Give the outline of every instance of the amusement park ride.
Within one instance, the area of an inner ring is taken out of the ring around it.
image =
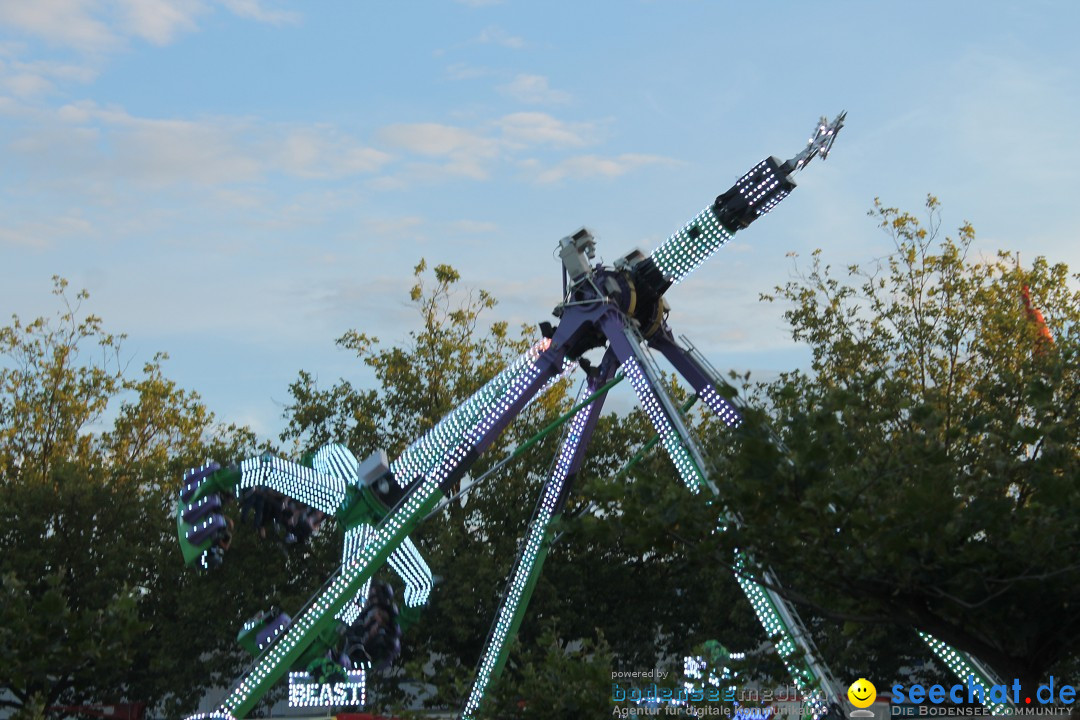
[[[594,263],[595,238],[584,227],[558,242],[563,271],[563,299],[553,311],[558,324],[539,323],[544,338],[390,462],[381,450],[361,462],[346,448],[331,443],[298,464],[271,456],[254,457],[228,469],[212,463],[186,474],[176,515],[180,542],[187,563],[207,567],[220,562],[220,538],[230,525],[222,513],[223,498],[258,492],[275,492],[334,519],[345,533],[341,567],[294,617],[269,612],[244,625],[238,640],[257,657],[211,717],[242,718],[288,672],[293,705],[363,705],[365,673],[371,662],[343,651],[344,639],[364,611],[372,575],[387,562],[405,583],[403,624],[413,619],[432,589],[432,574],[408,534],[452,491],[478,457],[531,401],[564,375],[580,367],[587,382],[565,425],[553,467],[544,485],[487,640],[462,717],[475,717],[491,680],[501,672],[552,540],[552,525],[560,518],[610,387],[619,378],[628,379],[681,479],[693,494],[716,494],[700,449],[662,383],[650,349],[663,355],[713,413],[732,429],[743,421],[735,393],[693,348],[677,342],[667,322],[666,291],[683,280],[731,238],[773,208],[797,186],[791,176],[816,157],[826,158],[845,119],[843,112],[831,122],[822,117],[806,147],[789,161],[765,158],[647,257],[636,249],[608,266]],[[768,569],[751,577],[749,558],[739,553],[732,562],[736,577],[814,719],[844,715],[845,690],[831,674],[790,602],[779,592],[780,582]],[[979,662],[923,633],[930,648],[961,680],[989,688],[996,681]],[[604,350],[599,364],[591,364],[583,355],[594,348]],[[987,703],[991,713],[1002,714],[1007,706]],[[721,525],[741,522],[737,516],[720,518]]]

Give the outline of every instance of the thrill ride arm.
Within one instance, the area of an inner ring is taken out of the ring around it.
[[[337,622],[336,617],[414,528],[464,474],[478,455],[488,448],[510,420],[547,381],[562,370],[562,356],[547,351],[545,343],[535,348],[504,371],[407,449],[389,466],[400,497],[389,513],[376,525],[364,542],[277,640],[264,651],[223,701],[219,712],[236,717],[244,717],[274,683],[281,678],[325,628]]]
[[[774,643],[781,658],[800,690],[819,686],[829,698],[842,702],[845,695],[843,687],[837,682],[815,646],[793,605],[778,590],[782,587],[774,573],[766,567],[761,574],[762,584],[756,583],[746,571],[750,560],[743,552],[737,552],[734,567],[739,584],[750,601],[760,621]],[[663,354],[727,426],[734,428],[742,424],[742,405],[734,389],[728,385],[691,344],[685,347],[674,341],[666,328],[650,340],[650,345]],[[994,715],[1007,714],[1012,709],[1009,704],[991,701],[989,688],[1002,683],[991,670],[975,658],[950,646],[927,633],[919,631],[919,636],[954,675],[963,682],[974,680],[972,684],[984,686],[984,706]],[[786,456],[786,450],[783,443],[771,428],[761,428]],[[802,664],[797,661],[796,648],[803,651]],[[814,697],[814,705],[820,703],[821,697]]]
[[[595,255],[594,237],[584,228],[559,242],[564,271],[565,297],[553,314],[561,320],[557,328],[541,324],[553,347],[575,358],[596,347],[608,347],[592,387],[598,386],[617,370],[628,379],[685,484],[692,492],[717,491],[705,471],[703,458],[642,344],[644,339],[663,327],[667,306],[662,297],[667,289],[687,276],[741,229],[769,211],[796,186],[790,175],[815,156],[826,156],[844,120],[843,112],[830,124],[823,117],[804,151],[784,164],[772,157],[756,166],[647,258],[637,250],[617,261],[613,269],[590,264]],[[568,474],[579,467],[600,402],[595,402],[576,417],[558,454],[566,466],[556,462],[513,569],[462,717],[471,718],[479,707],[490,679],[502,669],[510,640],[517,629],[550,542],[549,526],[560,515],[569,487]],[[705,401],[719,405],[723,400],[714,392]],[[724,417],[732,418],[733,408],[723,408]],[[572,432],[580,419],[583,432]]]
[[[829,711],[831,704],[841,702],[844,695],[843,689],[828,668],[794,606],[778,592],[779,581],[768,568],[761,575],[762,584],[757,582],[749,575],[750,558],[743,551],[737,551],[732,566],[737,581],[754,610],[795,685],[808,700],[815,720]],[[733,389],[716,374],[703,358],[677,344],[665,326],[650,339],[650,345],[661,353],[687,381],[714,414],[731,429],[743,424],[742,413],[735,403],[737,399]],[[723,519],[724,524],[742,522],[737,516]]]
[[[529,524],[526,537],[513,567],[502,597],[502,601],[489,633],[462,716],[470,719],[480,706],[490,681],[500,674],[508,656],[510,643],[517,633],[552,541],[552,531],[562,516],[570,489],[584,458],[584,452],[598,420],[616,365],[609,354],[601,363],[599,370],[591,376],[583,392],[594,398],[589,404],[580,407],[565,427],[557,454]]]

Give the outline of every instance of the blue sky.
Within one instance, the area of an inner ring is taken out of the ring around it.
[[[28,318],[55,310],[48,278],[57,273],[91,292],[90,309],[128,336],[127,352],[140,362],[159,350],[170,353],[167,374],[202,395],[221,420],[249,423],[264,435],[276,435],[287,385],[303,367],[327,386],[341,376],[363,384],[368,375],[332,341],[350,327],[400,342],[414,323],[406,298],[413,267],[421,257],[457,266],[469,287],[490,289],[501,302],[489,317],[519,323],[547,320],[561,288],[554,243],[583,224],[592,229],[608,262],[634,247],[650,250],[766,155],[791,156],[805,143],[818,116],[848,110],[848,122],[827,162],[810,165],[793,195],[670,294],[673,327],[693,338],[717,366],[765,374],[805,364],[807,353],[789,340],[777,307],[756,300],[793,272],[788,254],[823,247],[832,265],[869,261],[889,252],[888,240],[865,214],[875,198],[916,211],[929,191],[942,198],[946,228],[974,222],[981,250],[1011,249],[1080,267],[1074,182],[1080,162],[1080,54],[1074,42],[1080,11],[1074,2],[631,2],[428,1],[385,3],[248,0],[0,0],[0,312]]]

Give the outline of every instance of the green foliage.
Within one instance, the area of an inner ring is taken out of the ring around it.
[[[27,718],[49,705],[138,701],[159,705],[171,715],[195,706],[207,682],[230,680],[242,657],[228,641],[242,617],[228,617],[256,599],[245,585],[229,593],[236,600],[222,608],[219,589],[185,570],[176,549],[174,513],[176,485],[183,469],[212,456],[230,458],[251,453],[254,436],[245,428],[217,426],[196,394],[181,389],[163,375],[164,354],[154,357],[136,377],[126,374],[121,348],[123,336],[106,333],[99,317],[80,313],[85,291],[69,299],[65,281],[56,277],[53,288],[63,307],[56,317],[23,322],[17,317],[0,331],[0,509],[0,576],[4,601],[0,606],[0,683],[13,699],[1,702]],[[202,657],[202,664],[183,660]]]
[[[769,424],[779,429],[788,451],[780,451],[764,434],[750,432],[725,459],[734,480],[721,486],[726,505],[740,512],[746,523],[724,541],[751,550],[758,562],[775,567],[789,595],[824,616],[848,623],[850,645],[878,638],[883,656],[915,626],[981,658],[1003,676],[1033,681],[1074,661],[1080,632],[1080,484],[1080,296],[1066,267],[1037,257],[1026,271],[1003,252],[995,258],[977,257],[972,226],[964,224],[955,239],[941,236],[938,201],[930,197],[927,221],[877,203],[873,214],[895,242],[895,252],[875,268],[849,267],[844,281],[815,252],[808,270],[770,296],[790,303],[785,315],[795,339],[808,343],[813,357],[811,373],[793,372],[758,387],[758,400],[769,410],[749,419],[748,428]],[[1026,284],[1048,321],[1055,342],[1047,342],[1020,302]],[[864,672],[878,669],[864,656]]]
[[[613,658],[603,634],[597,631],[586,639],[569,642],[561,640],[553,625],[549,623],[536,640],[528,645],[514,643],[504,681],[495,683],[480,714],[481,718],[516,718],[520,720],[546,720],[553,717],[578,718],[597,718],[610,716],[612,711],[611,693]]]

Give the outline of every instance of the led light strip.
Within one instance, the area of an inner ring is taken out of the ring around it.
[[[664,277],[674,284],[678,284],[728,241],[732,238],[732,234],[725,229],[718,220],[711,205],[703,210],[678,231],[672,235],[653,252],[651,258]]]
[[[405,487],[416,478],[426,474],[439,462],[448,449],[458,444],[475,424],[477,418],[489,409],[490,404],[509,386],[517,375],[533,363],[550,344],[547,339],[534,346],[453,411],[446,416],[431,430],[408,447],[390,466],[398,486]]]
[[[345,533],[342,560],[342,565],[346,564],[353,558],[359,554],[374,529],[369,524],[360,524],[349,529]],[[335,617],[347,626],[351,626],[358,618],[362,612],[367,598],[371,581],[369,578],[357,592],[352,601],[346,604]]]
[[[751,604],[760,623],[775,646],[776,651],[789,674],[810,708],[813,720],[818,720],[828,712],[828,699],[821,689],[815,686],[815,678],[808,668],[797,663],[797,645],[790,629],[784,621],[766,590],[743,574],[746,563],[746,556],[739,550],[733,567],[738,584]]]
[[[740,178],[736,185],[740,194],[755,211],[756,215],[759,217],[767,213],[790,193],[786,190],[782,190],[769,196],[779,183],[779,179],[776,174],[776,166],[769,158],[761,162]],[[764,204],[760,205],[762,199],[768,197]],[[760,173],[762,177],[756,177]]]
[[[183,482],[180,493],[182,501],[187,502],[194,496],[201,485],[211,475],[222,467],[217,463],[212,461],[204,465],[194,468],[189,469],[184,473]]]
[[[250,488],[261,486],[277,491],[310,507],[331,515],[336,514],[346,498],[346,481],[342,478],[328,475],[281,458],[266,455],[245,460],[241,464],[241,477],[236,488]]]
[[[392,568],[405,582],[404,601],[407,607],[418,607],[426,603],[433,586],[432,575],[429,567],[420,554],[412,540],[408,537],[391,554],[388,561]]]
[[[495,623],[462,716],[463,720],[471,718],[478,708],[483,698],[517,615],[522,596],[531,578],[534,565],[542,549],[552,519],[593,405],[589,404],[577,412],[569,423],[566,436],[529,528],[524,547],[514,568],[513,573]]]
[[[471,449],[477,449],[484,438],[501,418],[505,416],[514,404],[518,402],[524,393],[539,377],[541,370],[535,363],[531,363],[512,378],[506,392],[495,398],[486,408],[479,422],[466,433],[466,441]]]
[[[219,495],[215,494],[210,494],[203,497],[195,503],[188,504],[182,512],[182,518],[184,522],[191,523],[199,519],[212,510],[220,509],[221,505],[221,499]]]
[[[981,687],[983,691],[983,706],[990,710],[991,715],[1004,715],[1012,713],[1012,708],[1007,704],[990,701],[990,688],[997,683],[990,681],[983,672],[972,663],[965,655],[929,634],[920,631],[919,635],[931,649],[938,658],[960,679],[965,682],[974,681],[977,687]]]
[[[637,396],[639,401],[660,437],[660,441],[674,464],[680,477],[692,493],[698,493],[705,482],[700,471],[664,409],[636,359],[631,357],[622,363],[621,370],[630,382]]]
[[[728,400],[719,394],[710,383],[699,396],[706,404],[719,418],[723,422],[730,428],[737,428],[742,422],[741,414],[735,406]]]
[[[312,460],[313,469],[324,474],[340,478],[348,485],[358,485],[358,472],[359,462],[353,453],[343,445],[336,443],[329,443],[318,450]]]

